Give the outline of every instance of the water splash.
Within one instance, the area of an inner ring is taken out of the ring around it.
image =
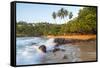
[[[16,42],[17,47],[17,51],[15,52],[17,52],[17,56],[16,61],[17,59],[17,65],[21,65],[36,64],[51,63],[67,62],[73,62],[80,61],[79,57],[80,55],[79,56],[80,49],[77,47],[71,45],[67,45],[69,44],[59,46],[58,48],[66,50],[64,52],[62,51],[58,51],[57,50],[56,55],[52,52],[43,53],[38,51],[37,50],[40,45],[45,45],[47,47],[47,51],[53,50],[55,47],[56,43],[54,43],[54,38],[49,39],[45,39],[38,37],[31,37],[33,38],[28,37],[28,38],[26,37],[24,38],[17,38],[17,44]],[[64,56],[68,57],[65,59],[63,59]],[[32,45],[32,43],[37,43],[34,45]],[[34,48],[34,46],[36,47],[38,48]],[[22,46],[21,48],[19,47]]]

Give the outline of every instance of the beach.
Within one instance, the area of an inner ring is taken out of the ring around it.
[[[45,37],[50,38],[64,38],[67,39],[65,38],[70,39],[74,39],[85,40],[92,39],[96,39],[96,35],[82,35],[78,34],[80,35],[61,35],[59,36],[49,35]]]
[[[96,35],[68,35],[66,36],[46,36],[49,38],[60,38],[69,39],[73,39],[71,40],[75,39],[76,42],[73,42],[69,44],[76,47],[78,47],[80,50],[80,57],[81,61],[96,61],[96,46],[97,48],[96,41]],[[77,42],[77,40],[78,40],[78,41]],[[80,42],[80,40],[81,40],[81,41]],[[66,43],[66,45],[67,45],[67,44]]]
[[[96,59],[96,41],[94,40],[95,41],[82,42],[74,43],[74,45],[80,48],[80,57],[82,60],[83,61],[95,61]]]
[[[91,36],[87,35],[80,35],[74,36],[75,35],[71,36],[67,36],[65,37],[63,36],[64,37],[58,36],[54,36],[50,37],[52,36],[46,37],[17,37],[17,41],[16,46],[17,44],[17,49],[16,54],[17,52],[17,59],[16,57],[17,63],[17,65],[25,65],[29,63],[30,64],[39,64],[52,63],[56,63],[71,62],[76,62],[91,61],[96,61],[96,35]],[[59,38],[60,43],[62,42],[61,39],[61,37],[64,42],[63,38],[64,39],[67,41],[67,42],[63,44],[63,43],[61,44],[59,44],[58,48],[63,49],[61,50],[57,50],[56,52],[52,53],[52,48],[54,48],[51,46],[55,44],[53,39],[55,39]],[[38,47],[42,45],[45,45],[47,48],[47,53],[42,54],[37,52],[35,48],[33,47],[36,46]],[[43,61],[40,60],[44,59],[43,60]],[[50,49],[51,51],[49,51]]]

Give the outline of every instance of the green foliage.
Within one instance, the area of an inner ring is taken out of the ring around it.
[[[81,9],[79,12],[78,16],[75,18],[71,20],[64,24],[51,24],[47,22],[43,22],[31,23],[27,23],[23,21],[17,22],[16,25],[16,32],[17,36],[40,36],[44,35],[42,36],[46,35],[44,36],[49,35],[59,35],[74,34],[96,34],[97,30],[96,29],[96,8],[94,7],[88,7]],[[67,10],[65,14],[65,11],[62,7],[58,12],[59,17],[63,18],[68,15],[68,14]],[[57,12],[56,14],[54,11],[52,15],[55,20],[57,15]],[[69,14],[69,19],[71,19],[73,15],[71,11]]]
[[[85,7],[87,8],[82,8],[84,9],[80,11],[79,14],[78,19],[81,24],[82,22],[82,26],[83,25],[85,30],[83,30],[88,32],[86,33],[96,33],[96,8],[94,7]]]

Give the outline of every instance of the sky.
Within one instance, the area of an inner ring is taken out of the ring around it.
[[[62,20],[59,18],[55,19],[55,21],[54,20],[52,17],[52,13],[55,11],[56,13],[59,9],[63,8],[67,10],[68,10],[68,11],[73,13],[73,18],[72,19],[78,16],[78,14],[79,10],[83,8],[84,7],[74,6],[70,6],[56,5],[52,5],[42,4],[38,4],[24,3],[17,3],[16,6],[16,18],[17,22],[22,21],[24,21],[28,23],[44,22],[55,23],[56,20],[57,25],[58,24],[62,24],[65,23],[63,19]],[[66,19],[66,22],[69,21],[68,16]]]

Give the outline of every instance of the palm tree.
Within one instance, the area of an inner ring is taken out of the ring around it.
[[[70,12],[69,14],[69,18],[70,20],[73,16],[72,12]]]
[[[66,9],[64,14],[65,14],[66,17],[68,15],[68,11]]]
[[[52,14],[53,19],[55,20],[56,19],[56,13],[54,11]],[[55,21],[55,22],[56,22],[57,21]]]
[[[66,16],[67,18],[68,12],[68,11],[63,8],[62,8],[58,11],[57,15],[59,18],[64,19]]]
[[[59,11],[58,9],[58,18],[59,16],[62,20],[64,17],[64,9],[62,7]]]

